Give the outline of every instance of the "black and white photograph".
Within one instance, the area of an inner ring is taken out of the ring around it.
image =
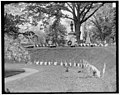
[[[119,40],[118,35],[118,15],[118,1],[1,1],[1,32],[2,46],[1,44],[2,52],[2,94],[40,94],[44,93],[49,94],[62,94],[101,93],[119,93],[119,66],[118,57],[119,53],[118,48],[118,44]]]

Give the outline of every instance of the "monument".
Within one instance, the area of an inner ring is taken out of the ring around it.
[[[89,31],[91,28],[91,26],[89,26],[87,30],[88,30],[87,33],[86,42],[84,43],[90,44],[91,43],[90,39],[90,35]]]
[[[76,39],[75,32],[73,30],[73,25],[74,25],[72,21],[71,20],[70,26],[71,30],[68,34],[69,40],[68,41],[68,45],[70,42],[70,45],[74,45],[76,43]]]

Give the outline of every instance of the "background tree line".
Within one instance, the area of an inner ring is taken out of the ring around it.
[[[67,32],[69,31],[67,31],[65,26],[61,24],[61,19],[62,19],[66,18],[71,20],[74,22],[75,34],[78,43],[82,42],[80,41],[80,37],[81,33],[80,29],[84,23],[84,39],[86,39],[86,34],[89,30],[90,32],[90,38],[92,42],[95,42],[97,40],[103,41],[107,40],[108,42],[112,39],[113,41],[111,42],[115,42],[116,40],[116,7],[114,7],[113,8],[112,3],[107,3],[101,2],[97,3],[93,2],[84,2],[86,3],[80,2],[50,2],[48,3],[17,3],[5,4],[4,7],[5,8],[4,15],[4,30],[5,38],[9,39],[9,37],[18,41],[19,44],[20,45],[21,45],[19,42],[21,39],[19,39],[19,35],[21,34],[30,41],[34,44],[36,40],[37,42],[39,38],[40,38],[36,31],[30,31],[29,29],[24,31],[19,31],[20,29],[19,25],[22,25],[29,24],[34,27],[37,26],[39,21],[42,21],[45,33],[43,38],[45,38],[42,43],[47,43],[51,39],[54,44],[63,45],[64,45],[66,40]],[[71,13],[71,16],[63,13],[67,12]],[[87,29],[91,24],[92,26],[92,28],[91,29]],[[53,20],[51,22],[51,19],[55,19]],[[32,21],[29,19],[32,18]],[[41,32],[41,30],[37,31],[40,32]],[[15,7],[10,7],[13,6]],[[41,38],[40,41],[42,40]]]

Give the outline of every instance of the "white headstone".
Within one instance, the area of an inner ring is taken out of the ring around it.
[[[57,62],[54,62],[54,65],[57,65]]]
[[[37,61],[36,63],[38,66],[39,62],[39,61]]]
[[[103,77],[104,77],[106,67],[106,63],[104,63],[103,72],[102,78]]]
[[[67,66],[68,65],[66,61],[65,62],[65,66]]]
[[[41,60],[40,65],[43,65],[43,61],[42,62]]]
[[[79,67],[80,65],[78,62],[77,66]]]
[[[51,62],[49,60],[48,65],[51,65]]]
[[[47,61],[43,63],[45,64],[43,65],[47,65]]]
[[[74,66],[76,66],[75,60],[74,62]]]
[[[69,66],[72,66],[72,63],[70,61]]]
[[[63,66],[63,62],[61,61],[60,65]]]
[[[109,46],[107,45],[109,44],[105,44],[105,47]]]

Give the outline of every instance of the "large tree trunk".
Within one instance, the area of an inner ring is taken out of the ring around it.
[[[80,41],[80,37],[81,33],[80,28],[81,24],[79,22],[75,22],[75,28],[76,38],[79,45]]]

